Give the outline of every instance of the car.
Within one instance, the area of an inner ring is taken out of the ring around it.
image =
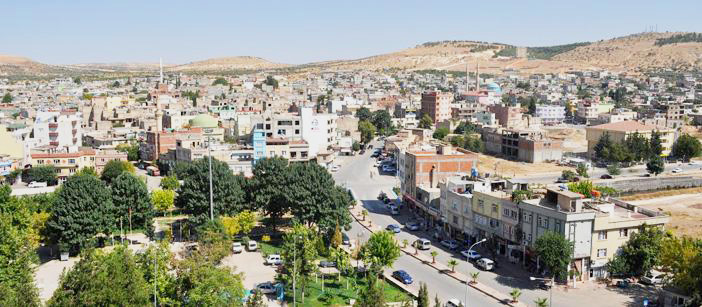
[[[336,262],[332,261],[320,261],[319,266],[319,267],[326,268],[331,268],[336,267]]]
[[[570,181],[568,179],[564,178],[559,178],[554,182],[557,183],[569,183]]]
[[[234,242],[232,245],[232,249],[233,253],[239,253],[243,252],[243,246],[241,242]]]
[[[478,260],[477,260],[475,264],[477,267],[481,269],[486,271],[490,271],[494,269],[494,261],[487,258],[482,258]]]
[[[390,211],[391,215],[398,215],[400,214],[399,209],[397,206],[391,205],[390,207]]]
[[[607,174],[604,174],[600,176],[600,179],[612,179],[613,177],[611,175]]]
[[[269,254],[265,261],[265,264],[270,265],[278,265],[282,264],[282,260],[280,255],[278,254]]]
[[[480,254],[473,250],[463,250],[465,251],[461,251],[461,255],[463,255],[469,261],[475,261],[483,257]]]
[[[459,299],[453,298],[446,302],[445,307],[455,307],[464,306],[462,302]]]
[[[264,294],[272,294],[276,292],[276,288],[274,284],[270,282],[263,282],[265,283],[261,283],[255,286],[255,290],[259,291]]]
[[[649,285],[655,285],[663,283],[663,279],[665,278],[665,274],[661,272],[655,270],[651,270],[640,279],[641,283]]]
[[[682,173],[683,171],[681,168],[677,167],[673,169],[672,172],[673,173]]]
[[[346,233],[342,233],[342,244],[345,245],[349,245],[351,244],[351,240],[350,239]]]
[[[453,250],[457,248],[458,246],[458,242],[455,240],[443,240],[439,243],[445,247],[451,250]]]
[[[28,184],[29,189],[30,188],[36,188],[43,187],[47,187],[47,183],[45,182],[41,182],[33,181]]]
[[[406,271],[402,270],[397,270],[392,273],[392,277],[407,285],[412,284],[413,280],[412,278]]]
[[[371,155],[372,158],[376,158],[380,156],[380,153],[379,152],[375,152],[372,154]]]
[[[257,242],[253,240],[249,240],[247,244],[247,250],[250,251],[256,251],[258,247],[257,244]]]
[[[419,224],[416,222],[409,222],[405,224],[405,228],[408,230],[413,231],[419,230]]]
[[[388,230],[394,233],[400,233],[401,231],[401,229],[399,225],[395,224],[391,224],[386,227],[386,230]]]
[[[375,166],[373,167],[378,167],[382,164],[378,161],[375,161],[373,165]]]
[[[340,166],[338,165],[335,165],[331,166],[330,170],[333,172],[337,172],[340,168]]]
[[[418,239],[414,242],[414,246],[418,249],[421,250],[427,250],[431,248],[431,241],[430,241],[427,239]]]

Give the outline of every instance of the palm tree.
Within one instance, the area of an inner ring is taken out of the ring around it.
[[[416,242],[412,244],[414,248],[414,255],[418,255],[418,246],[417,242]]]
[[[435,259],[438,254],[438,252],[434,250],[434,252],[433,250],[430,254],[432,257],[432,264],[436,263],[435,262]]]
[[[520,297],[522,293],[521,292],[519,289],[514,289],[509,293],[512,298],[512,302],[514,303],[518,302],[518,298]]]
[[[402,244],[403,244],[403,248],[406,248],[408,244],[409,243],[407,239],[403,239]]]
[[[455,273],[455,268],[458,264],[458,262],[454,259],[450,259],[452,260],[449,260],[447,264],[448,264],[448,265],[451,269],[452,273]]]
[[[548,305],[548,300],[545,298],[539,298],[534,301],[537,307],[547,307]]]
[[[365,221],[368,214],[368,211],[364,209],[365,210],[362,210],[361,214],[363,218],[363,221]]]
[[[472,280],[471,282],[472,284],[476,284],[477,283],[477,279],[480,273],[481,272],[471,272],[470,275]]]

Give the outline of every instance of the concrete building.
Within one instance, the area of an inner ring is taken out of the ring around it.
[[[501,126],[507,128],[518,128],[524,126],[522,119],[522,108],[518,105],[514,106],[510,105],[492,105],[488,108],[490,112],[495,113],[495,117]]]
[[[33,137],[30,142],[32,147],[50,146],[55,147],[70,147],[77,148],[82,146],[82,129],[81,124],[83,115],[79,112],[69,111],[39,111],[36,115],[33,128]]]
[[[452,93],[434,92],[427,93],[423,93],[421,100],[421,110],[422,114],[427,114],[431,118],[434,123],[440,122],[451,119],[451,105],[453,98]]]
[[[467,239],[474,234],[472,207],[472,203],[473,193],[480,191],[487,192],[491,190],[490,182],[471,177],[464,175],[447,178],[439,184],[440,192],[440,200],[441,216],[445,218],[444,230],[449,237],[461,240]]]
[[[588,156],[593,159],[595,154],[594,149],[600,138],[604,133],[608,133],[612,142],[623,143],[627,137],[635,133],[638,133],[650,140],[653,131],[659,131],[663,149],[662,155],[665,156],[669,155],[676,137],[675,130],[663,127],[642,124],[636,121],[623,121],[612,123],[594,126],[586,127],[586,137],[588,144]]]
[[[29,163],[33,166],[52,165],[56,168],[57,175],[59,182],[63,182],[70,176],[74,174],[79,170],[86,167],[95,167],[96,150],[88,148],[82,148],[76,151],[71,152],[66,150],[57,150],[50,147],[46,147],[30,154],[31,159]]]
[[[128,157],[127,153],[122,152],[112,149],[97,149],[95,156],[95,169],[98,174],[101,174],[106,164],[111,160],[128,161]]]
[[[499,128],[495,129],[483,129],[483,135],[486,151],[489,153],[502,156],[508,159],[523,161],[531,163],[537,163],[549,161],[559,161],[562,157],[562,141],[548,138],[544,135],[542,131],[532,130],[524,130],[504,129]]]
[[[565,118],[565,106],[557,105],[536,105],[535,116],[541,119],[542,123],[545,125],[557,125],[562,123]]]

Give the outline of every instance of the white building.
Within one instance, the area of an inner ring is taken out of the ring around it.
[[[66,111],[38,111],[35,120],[33,128],[33,138],[28,141],[30,148],[42,146],[77,148],[82,146],[82,127],[81,129],[82,116],[82,112]]]
[[[319,152],[326,153],[328,148],[336,144],[337,132],[336,122],[337,116],[333,114],[315,114],[312,108],[308,107],[300,108],[300,115],[302,122],[302,137],[309,145],[309,156],[316,156]]]
[[[562,123],[565,118],[565,107],[560,105],[537,105],[535,112],[536,117],[540,118],[543,124],[548,125],[553,125]]]

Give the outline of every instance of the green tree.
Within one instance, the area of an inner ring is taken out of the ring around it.
[[[701,298],[702,292],[702,240],[688,237],[681,237],[669,236],[663,239],[661,251],[659,258],[661,266],[672,275],[670,279],[671,284],[693,297]]]
[[[169,240],[163,240],[155,244],[149,245],[144,252],[136,253],[136,261],[143,276],[150,289],[149,294],[150,296],[149,300],[151,303],[154,299],[153,295],[154,283],[156,290],[156,300],[160,306],[167,306],[176,305],[177,299],[175,293],[175,288],[176,276],[171,273],[174,269],[173,265],[175,261],[174,254],[169,250]]]
[[[171,175],[169,176],[163,177],[160,182],[160,187],[163,189],[167,190],[176,191],[180,187],[180,183],[178,179],[175,175]]]
[[[296,163],[291,166],[291,178],[296,178],[287,187],[288,200],[291,204],[290,208],[295,221],[308,226],[316,226],[327,239],[331,236],[334,228],[337,224],[343,228],[352,223],[348,208],[352,202],[350,195],[345,189],[335,186],[335,182],[330,173],[323,167],[316,163]]]
[[[698,139],[686,133],[678,138],[672,146],[671,155],[676,158],[688,161],[692,158],[702,155],[702,145]]]
[[[424,129],[431,129],[433,122],[431,118],[428,114],[423,114],[418,124],[418,127]]]
[[[462,121],[454,130],[454,134],[471,134],[477,132],[477,127],[472,123],[466,121]]]
[[[310,277],[314,275],[317,271],[317,266],[315,261],[318,257],[318,252],[315,244],[318,240],[318,234],[312,229],[300,224],[294,224],[292,231],[286,233],[283,237],[283,245],[281,251],[284,266],[287,268],[283,274],[283,278],[290,287],[292,285],[293,277],[295,277],[298,289],[303,293],[303,298]]]
[[[647,163],[646,166],[647,171],[652,174],[656,176],[664,171],[664,166],[665,168],[664,162],[660,156],[658,155],[653,155]]]
[[[264,294],[260,291],[253,291],[251,295],[247,301],[245,305],[247,307],[267,307],[267,303],[266,305],[263,300]]]
[[[587,166],[583,163],[579,163],[576,168],[576,171],[578,175],[586,178],[589,178]]]
[[[145,280],[133,254],[125,247],[121,246],[108,253],[92,250],[82,255],[81,260],[76,263],[74,267],[61,275],[59,286],[48,303],[48,306],[144,306],[149,305],[149,287]]]
[[[377,278],[368,276],[368,285],[362,288],[359,294],[359,299],[354,305],[354,307],[379,307],[386,306],[385,299],[385,295],[381,284],[377,282]]]
[[[231,237],[235,236],[240,233],[249,234],[256,224],[257,218],[256,213],[248,210],[245,210],[232,217],[227,216],[223,216],[220,218],[226,233]]]
[[[610,157],[609,152],[613,144],[610,136],[608,132],[604,132],[600,137],[594,148],[595,158],[605,161],[609,161]]]
[[[361,135],[361,141],[363,144],[367,144],[372,141],[374,137],[376,132],[376,128],[371,122],[364,120],[363,121],[359,121],[358,126],[359,131]]]
[[[214,86],[218,85],[222,85],[227,86],[229,84],[226,79],[225,79],[221,77],[217,77],[213,83],[211,84]]]
[[[41,165],[30,168],[27,172],[28,178],[29,176],[29,181],[45,182],[49,185],[57,185],[58,181],[56,173],[56,168],[52,165]]]
[[[290,211],[291,206],[288,195],[289,190],[280,188],[283,186],[289,186],[292,182],[288,160],[280,157],[264,158],[256,161],[252,171],[254,175],[247,186],[248,190],[248,195],[255,208],[263,210],[268,217],[266,223],[275,229],[282,216],[286,213]]]
[[[422,282],[421,281],[417,301],[417,307],[429,307],[429,296],[427,287],[426,283]]]
[[[661,133],[657,130],[656,130],[652,132],[650,141],[649,142],[649,155],[652,156],[659,156],[661,155],[663,151],[663,147],[661,137]]]
[[[5,93],[2,99],[2,103],[6,104],[8,103],[12,103],[13,99],[13,98],[10,93]]]
[[[120,152],[127,153],[128,157],[126,158],[130,161],[138,161],[139,159],[139,144],[135,142],[131,142],[133,143],[125,144],[119,144],[116,148],[116,150]]]
[[[151,202],[154,209],[160,212],[165,215],[165,211],[166,212],[173,208],[175,196],[175,192],[172,190],[154,190],[151,194]]]
[[[361,121],[371,121],[372,117],[372,113],[371,112],[368,108],[364,107],[360,107],[356,112],[355,117],[356,117],[359,119],[359,123]]]
[[[342,244],[343,240],[343,238],[341,230],[338,224],[337,224],[334,230],[334,232],[331,239],[331,246],[332,248],[336,248],[340,246]]]
[[[620,164],[615,162],[607,166],[607,170],[608,174],[613,175],[611,176],[616,176],[621,174],[621,170],[619,165]]]
[[[177,275],[176,284],[176,297],[178,302],[186,302],[184,306],[241,306],[244,293],[244,287],[242,283],[242,278],[240,274],[234,274],[228,267],[218,267],[214,264],[201,258],[197,257],[181,261],[176,268]]]
[[[387,110],[378,110],[373,113],[372,121],[373,125],[377,128],[378,132],[383,135],[388,135],[392,134],[393,130],[392,122],[392,118]]]
[[[546,298],[538,298],[533,302],[535,303],[537,307],[548,307],[548,299]]]
[[[80,85],[82,82],[80,77],[74,77],[73,80],[75,84]]]
[[[352,144],[352,150],[355,152],[359,151],[361,148],[361,147],[360,143],[354,140]]]
[[[279,87],[279,83],[277,79],[276,79],[272,76],[267,76],[266,79],[265,84],[271,86],[275,89],[278,89]]]
[[[573,243],[560,234],[552,231],[547,231],[535,241],[535,249],[540,258],[541,262],[547,267],[556,278],[565,278],[566,276],[567,268],[570,263],[573,251]]]
[[[621,248],[619,252],[615,257],[621,257],[627,272],[635,276],[641,276],[660,263],[659,256],[661,252],[663,241],[666,236],[664,231],[657,227],[643,225],[638,232],[634,232],[626,243]]]
[[[438,296],[438,295],[439,294],[435,295],[435,302],[434,307],[443,307],[440,300]]]
[[[512,302],[516,303],[517,301],[518,303],[518,299],[521,295],[522,294],[520,290],[515,288],[509,293],[511,298],[512,298]]]
[[[394,236],[391,232],[384,230],[372,234],[367,242],[362,246],[360,251],[365,263],[370,264],[370,270],[377,274],[380,274],[384,268],[389,267],[399,258],[401,251],[395,240]]]
[[[73,251],[77,251],[86,246],[90,246],[98,233],[110,234],[111,226],[115,224],[114,210],[110,190],[102,181],[93,176],[87,175],[75,175],[69,177],[58,191],[52,209],[51,217],[46,225],[47,231],[52,237],[52,241]]]
[[[443,140],[449,133],[450,132],[448,128],[443,127],[435,130],[435,131],[433,134],[433,138],[439,140]]]
[[[633,161],[638,162],[646,160],[650,156],[651,152],[651,147],[648,139],[639,133],[635,132],[626,138],[624,144],[627,149],[632,155]]]
[[[154,212],[151,203],[146,183],[134,175],[128,172],[124,172],[113,180],[111,185],[112,197],[112,202],[115,210],[114,217],[121,220],[128,221],[130,228],[134,227],[139,229],[143,229],[148,237],[152,238],[154,230],[153,221]],[[119,227],[119,222],[115,220],[115,228]]]
[[[115,160],[111,160],[106,163],[104,168],[101,174],[101,179],[105,181],[105,182],[109,184],[116,178],[124,172],[134,173],[135,169],[133,165],[127,161]]]
[[[452,273],[455,273],[455,268],[458,264],[458,262],[454,259],[450,259],[452,260],[449,260],[447,264],[448,264],[448,265],[451,269]]]
[[[208,158],[196,159],[187,169],[184,176],[177,176],[185,179],[178,192],[175,203],[177,207],[184,209],[187,213],[191,214],[191,221],[199,226],[209,219],[210,213],[210,198],[209,173]],[[215,217],[221,215],[233,215],[245,209],[245,197],[243,188],[245,179],[239,175],[234,175],[226,163],[212,157],[212,177],[217,179],[212,181],[213,185],[213,212]]]

